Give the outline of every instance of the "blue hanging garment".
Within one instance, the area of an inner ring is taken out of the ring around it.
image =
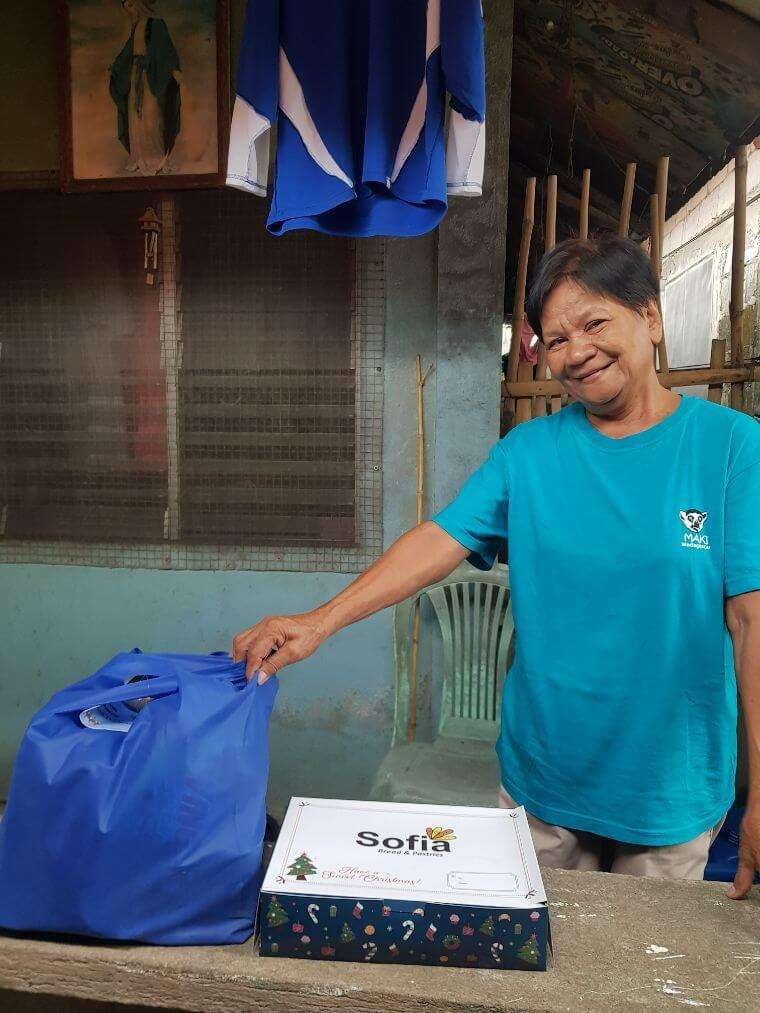
[[[237,77],[237,93],[231,124],[227,176],[227,185],[264,197],[269,176],[271,127],[277,123],[277,162],[267,228],[274,236],[302,228],[342,236],[416,236],[436,228],[446,212],[449,196],[481,196],[484,171],[486,102],[483,12],[478,0],[248,0]],[[447,92],[451,98],[447,139],[444,134]]]
[[[240,943],[252,934],[260,885],[268,766],[268,723],[277,689],[275,678],[262,687],[245,681],[244,664],[233,664],[229,656],[150,655],[134,652],[117,656],[94,675],[56,694],[31,721],[17,756],[5,815],[0,825],[0,926],[13,930],[65,933],[174,945]]]

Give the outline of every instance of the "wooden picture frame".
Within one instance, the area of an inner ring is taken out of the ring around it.
[[[229,128],[229,0],[57,0],[60,30],[59,115],[60,181],[63,192],[127,191],[134,190],[156,191],[223,186],[225,181]]]

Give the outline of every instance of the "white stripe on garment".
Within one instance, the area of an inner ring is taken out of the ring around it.
[[[427,82],[427,65],[431,56],[440,46],[440,0],[428,0],[426,38],[426,60],[423,79],[411,111],[409,119],[401,138],[390,181],[395,182],[417,143],[423,130],[426,116],[428,95]]]
[[[330,153],[314,122],[307,105],[302,87],[283,49],[281,47],[279,72],[280,92],[279,106],[298,132],[310,156],[326,173],[339,179],[353,189],[354,183],[341,168]]]
[[[467,119],[458,112],[452,109],[450,118],[446,160],[447,172],[447,188],[449,192],[462,195],[477,195],[481,194],[484,172],[485,150],[485,122]]]
[[[227,185],[265,196],[266,192],[269,164],[270,132],[271,122],[262,115],[239,94],[235,101],[230,131],[227,173]]]

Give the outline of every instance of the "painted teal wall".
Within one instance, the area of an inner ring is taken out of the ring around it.
[[[336,593],[346,582],[344,575],[320,574],[123,570],[60,566],[16,565],[0,569],[2,624],[0,651],[0,762],[4,782],[18,742],[29,717],[58,689],[92,672],[115,653],[138,646],[147,651],[205,653],[228,648],[234,634],[266,614],[304,610]],[[273,810],[279,810],[290,794],[361,796],[368,773],[382,760],[389,724],[392,669],[387,615],[380,615],[347,630],[326,644],[317,655],[288,671],[280,687],[271,736]]]

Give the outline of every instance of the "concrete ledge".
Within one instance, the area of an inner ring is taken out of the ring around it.
[[[270,1013],[312,1013],[337,1010],[430,1013],[454,1011],[608,1011],[638,1007],[647,1010],[715,1008],[720,1011],[760,1011],[760,891],[744,902],[728,902],[721,884],[659,881],[549,870],[545,876],[551,907],[556,958],[554,968],[546,973],[347,964],[259,957],[250,943],[239,947],[171,948],[110,944],[93,946],[16,937],[0,937],[0,989],[204,1013],[259,1011]]]

